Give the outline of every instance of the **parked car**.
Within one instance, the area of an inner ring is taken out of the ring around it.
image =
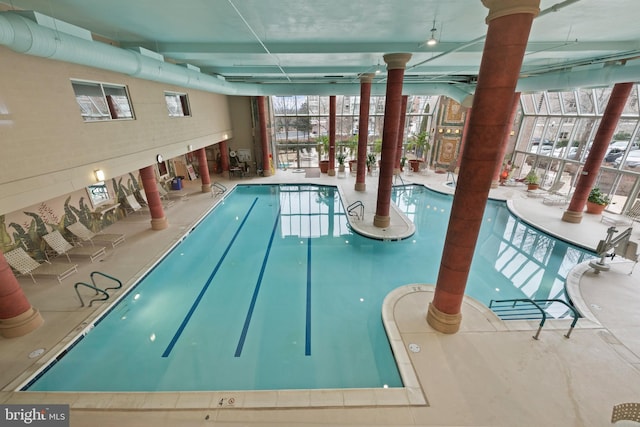
[[[623,155],[625,151],[629,145],[630,141],[615,141],[610,143],[604,158],[604,162],[612,163]],[[638,143],[633,143],[632,150],[639,149]]]
[[[640,149],[636,149],[629,152],[625,160],[624,167],[629,168],[634,168],[640,165]],[[614,160],[614,166],[619,167],[622,161],[623,155]]]

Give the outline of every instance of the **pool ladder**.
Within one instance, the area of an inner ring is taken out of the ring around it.
[[[538,340],[541,330],[545,323],[547,314],[543,307],[547,307],[552,303],[559,303],[564,305],[569,309],[573,316],[573,320],[568,331],[564,336],[569,339],[571,334],[580,316],[575,308],[565,301],[558,299],[532,299],[523,298],[519,299],[491,300],[489,306],[502,320],[519,320],[536,319],[540,318],[539,328],[533,338]],[[520,305],[517,303],[526,303]]]
[[[362,220],[364,217],[364,206],[362,202],[361,201],[357,201],[352,203],[347,207],[347,212],[349,216],[353,216],[357,218],[355,219]]]
[[[84,286],[94,290],[96,295],[102,294],[103,298],[95,298],[90,301],[88,306],[91,307],[94,301],[106,301],[109,297],[108,290],[116,289],[120,289],[122,286],[122,282],[118,279],[114,277],[98,271],[95,271],[90,274],[91,284],[83,282],[77,282],[74,286],[76,292],[81,303],[81,306],[84,307],[85,305],[81,295],[78,289],[79,286]],[[117,286],[107,287],[103,289],[99,288],[96,283],[94,278],[95,274],[101,276],[116,282],[118,284]]]
[[[223,194],[227,191],[227,188],[223,185],[217,182],[213,182],[211,185],[211,193],[214,198]]]

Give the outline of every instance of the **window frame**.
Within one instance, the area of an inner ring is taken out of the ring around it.
[[[121,120],[135,120],[135,116],[130,94],[127,86],[122,84],[76,79],[69,79],[84,122],[88,123]],[[87,90],[83,93],[80,87],[93,88],[93,92],[99,92],[91,94],[92,90]],[[90,110],[96,112],[90,115]]]
[[[172,91],[164,91],[164,97],[169,117],[192,117],[190,104],[188,95],[187,93]],[[177,102],[172,105],[167,101],[171,98],[176,98]],[[177,107],[176,112],[172,114],[172,107]]]

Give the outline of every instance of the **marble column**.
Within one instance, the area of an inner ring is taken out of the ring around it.
[[[592,145],[586,160],[581,174],[578,179],[574,192],[569,205],[562,217],[562,221],[573,223],[581,223],[583,211],[590,192],[595,183],[600,168],[605,155],[629,96],[635,83],[619,83],[614,85],[613,89],[601,120]]]
[[[331,95],[329,101],[329,154],[328,152],[329,160],[329,164],[327,174],[329,176],[336,176],[335,167],[335,159],[336,149],[335,145],[336,135],[336,95]]]
[[[260,137],[262,152],[262,161],[263,175],[266,177],[272,175],[272,165],[269,147],[269,139],[267,129],[267,124],[266,101],[265,96],[258,96],[257,100],[259,121]]]
[[[512,102],[512,109],[511,114],[507,123],[507,127],[505,129],[504,135],[502,143],[500,150],[499,161],[496,168],[492,182],[491,188],[498,188],[500,181],[500,176],[503,170],[503,165],[504,159],[508,145],[509,145],[511,129],[512,129],[513,125],[520,101],[520,92],[516,92],[514,95],[514,98]]]
[[[199,165],[199,172],[201,180],[201,188],[202,192],[206,193],[211,191],[211,180],[207,160],[206,151],[204,147],[199,149],[196,151],[197,156]]]
[[[374,73],[365,73],[360,76],[361,85],[360,90],[359,132],[358,135],[357,162],[357,170],[355,188],[356,191],[366,191],[366,167],[367,153],[368,131],[371,87]],[[363,132],[363,126],[367,127]]]
[[[224,141],[219,142],[219,147],[221,158],[221,172],[228,172],[230,167],[228,144],[226,140]]]
[[[391,193],[393,182],[393,173],[402,99],[402,87],[406,63],[411,59],[411,54],[407,53],[384,54],[384,60],[387,64],[387,81],[382,146],[378,184],[377,200],[376,209],[373,221],[373,225],[379,228],[384,228],[390,225],[390,215]]]
[[[18,281],[13,273],[2,252],[0,250],[0,335],[5,338],[12,338],[25,335],[41,326],[44,322],[38,310],[32,307],[23,292]]]
[[[404,136],[404,132],[406,116],[407,105],[408,101],[408,96],[404,95],[401,102],[400,115],[398,131],[397,136],[397,141],[395,157],[394,166],[394,175],[400,174],[400,164],[402,156]]]
[[[539,0],[483,0],[483,4],[489,8],[487,20],[488,27],[473,105],[473,109],[462,159],[433,300],[428,307],[427,321],[435,330],[445,333],[454,333],[458,331],[461,323],[461,306],[483,216],[505,129],[512,110],[512,102],[533,19],[539,12]]]
[[[155,171],[153,166],[148,166],[139,170],[143,186],[146,196],[151,218],[151,228],[154,230],[162,230],[167,228],[169,224],[164,212],[157,186],[158,185],[156,180]]]

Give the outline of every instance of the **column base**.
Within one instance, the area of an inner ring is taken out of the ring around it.
[[[166,217],[162,217],[164,218],[156,219],[151,219],[151,226],[152,230],[162,230],[168,228],[168,221]]]
[[[563,221],[571,223],[581,223],[582,217],[583,216],[582,212],[577,212],[568,210],[563,213],[562,220]]]
[[[383,216],[375,214],[374,217],[373,221],[373,225],[379,228],[385,228],[389,226],[390,224],[390,216]]]
[[[497,180],[492,180],[490,188],[494,189],[499,187],[499,181]]]
[[[452,334],[457,333],[460,327],[462,317],[460,313],[454,315],[441,312],[430,302],[426,319],[428,324],[437,331],[447,334]]]
[[[336,173],[335,169],[328,169],[327,174],[329,176],[335,176],[336,174]]]
[[[266,177],[272,176],[271,170],[270,169],[266,169],[264,170],[263,171],[263,176]]]
[[[354,188],[356,192],[357,191],[362,191],[360,192],[366,191],[366,183],[356,183]]]
[[[37,309],[31,307],[29,310],[13,318],[0,320],[0,334],[5,338],[13,338],[23,336],[31,332],[36,329],[44,323],[44,320]]]
[[[201,187],[201,191],[204,193],[209,193],[211,190],[211,185],[209,184],[202,184]]]

